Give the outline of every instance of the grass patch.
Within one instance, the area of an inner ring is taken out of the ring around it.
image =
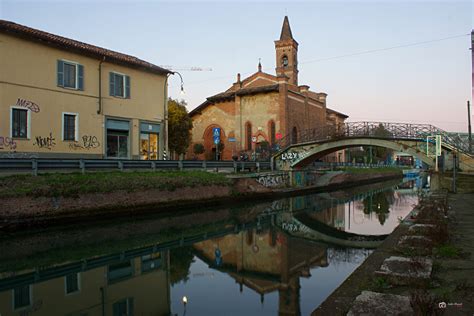
[[[461,253],[460,249],[454,246],[450,245],[443,245],[436,248],[435,247],[435,252],[438,257],[445,258],[457,258],[459,257]]]
[[[124,191],[131,192],[155,189],[171,191],[185,187],[195,187],[211,185],[230,186],[232,181],[223,174],[200,171],[163,171],[159,172],[102,172],[82,174],[78,173],[61,174],[57,173],[43,174],[37,176],[25,175],[18,175],[0,178],[0,198],[29,196],[40,197],[76,197],[80,194],[95,193],[106,193],[118,191]]]

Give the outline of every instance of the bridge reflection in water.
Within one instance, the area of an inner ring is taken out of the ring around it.
[[[301,196],[248,206],[238,206],[209,211],[203,210],[198,218],[195,213],[184,213],[172,218],[149,218],[129,223],[114,223],[97,227],[70,228],[63,232],[48,232],[0,240],[0,313],[4,315],[165,315],[185,312],[181,299],[185,295],[190,299],[186,307],[188,315],[259,315],[268,314],[293,315],[308,314],[348,276],[365,258],[383,237],[375,227],[388,227],[382,233],[387,233],[397,225],[390,219],[407,213],[416,197],[416,182],[397,183],[391,182],[337,192]],[[173,225],[175,230],[162,230]],[[61,245],[51,250],[53,244]]]

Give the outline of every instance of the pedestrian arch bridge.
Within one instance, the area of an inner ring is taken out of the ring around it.
[[[305,131],[299,135],[288,135],[278,142],[279,151],[272,157],[275,168],[279,170],[289,170],[300,169],[323,157],[328,154],[351,147],[370,146],[387,148],[399,152],[403,152],[418,158],[431,168],[435,168],[435,146],[434,137],[440,134],[444,165],[452,169],[454,156],[457,157],[459,168],[464,171],[474,172],[474,155],[470,150],[469,144],[460,137],[442,130],[431,125],[425,124],[388,123],[384,122],[351,122],[338,125],[311,129]]]

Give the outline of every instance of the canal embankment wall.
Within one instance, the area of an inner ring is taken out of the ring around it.
[[[167,189],[148,189],[136,191],[128,190],[120,190],[109,192],[96,192],[81,193],[65,196],[61,195],[47,196],[30,196],[26,195],[2,198],[0,206],[0,231],[16,231],[28,228],[41,226],[113,219],[122,216],[128,216],[148,214],[171,214],[181,211],[193,211],[198,208],[213,207],[241,202],[248,202],[254,200],[267,200],[300,194],[332,191],[375,182],[389,180],[403,177],[401,171],[371,172],[337,172],[310,173],[301,172],[300,174],[293,172],[284,174],[280,172],[257,174],[251,174],[244,176],[227,176],[228,182],[215,184],[206,184]],[[48,187],[41,189],[46,192]]]

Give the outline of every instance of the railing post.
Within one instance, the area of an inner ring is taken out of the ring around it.
[[[237,167],[237,163],[234,159],[233,164],[234,173],[237,173],[238,165]]]
[[[80,170],[81,168],[81,173],[84,174],[85,174],[85,163],[83,159],[80,159],[79,164]]]
[[[270,159],[270,170],[273,171],[274,171],[274,159],[272,156]]]
[[[123,162],[122,161],[118,161],[118,167],[120,171],[123,171],[124,167],[123,166]]]
[[[156,171],[156,161],[152,161],[151,164],[152,170],[155,171]]]
[[[258,174],[260,171],[260,163],[258,162],[256,162],[256,166]]]
[[[203,160],[202,166],[205,172],[206,168],[207,170],[206,165],[206,160]]]
[[[245,164],[242,160],[241,165],[241,171],[242,173],[245,169]]]
[[[32,174],[33,176],[37,176],[38,174],[38,164],[36,159],[33,159],[32,162]]]
[[[178,167],[180,171],[183,171],[183,164],[182,160],[179,160],[178,163]]]

